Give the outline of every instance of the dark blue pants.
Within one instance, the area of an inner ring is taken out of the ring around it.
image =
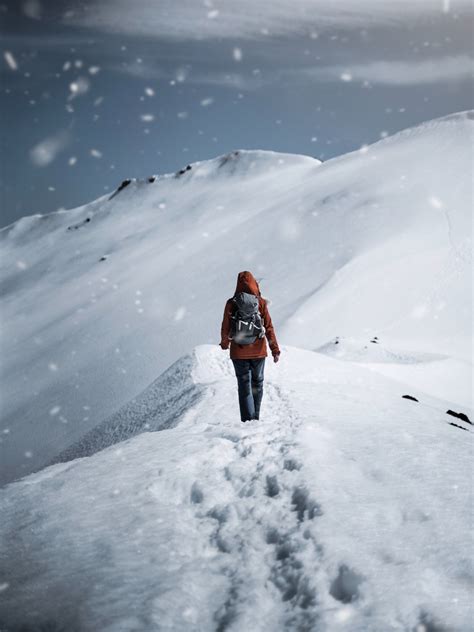
[[[238,393],[241,421],[246,421],[252,419],[259,419],[261,401],[263,394],[265,356],[261,358],[243,359],[232,359],[238,384]]]

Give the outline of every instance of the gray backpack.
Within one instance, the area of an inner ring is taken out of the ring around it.
[[[230,338],[236,343],[242,345],[246,345],[254,343],[258,338],[262,338],[265,334],[265,330],[259,310],[259,301],[258,297],[252,294],[244,292],[239,292],[232,298],[233,304],[233,312],[231,318]]]

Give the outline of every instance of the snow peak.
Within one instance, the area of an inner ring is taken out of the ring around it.
[[[246,292],[239,292],[233,298],[234,309],[231,320],[230,338],[236,343],[242,345],[252,344],[258,338],[263,337],[265,331],[259,311],[259,301],[257,296]]]

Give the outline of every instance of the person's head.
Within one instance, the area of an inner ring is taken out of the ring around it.
[[[261,296],[261,294],[258,282],[250,271],[242,271],[238,273],[237,282],[235,293],[236,294],[240,292],[246,292],[257,296]]]

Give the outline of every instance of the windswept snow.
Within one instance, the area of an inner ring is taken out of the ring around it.
[[[312,157],[243,150],[183,168],[180,173],[142,180],[135,179],[110,200],[108,195],[75,210],[26,217],[0,231],[3,257],[0,284],[3,296],[1,482],[9,481],[40,468],[78,441],[147,388],[162,372],[197,344],[217,344],[224,302],[233,292],[238,271],[249,268],[259,279],[264,294],[272,299],[270,309],[280,343],[317,350],[338,336],[364,341],[377,334],[394,354],[436,355],[440,359],[429,380],[419,379],[416,384],[459,405],[471,405],[471,274],[472,184],[468,173],[472,160],[472,113],[466,112],[431,122],[323,164]],[[406,373],[400,378],[410,384],[412,377]]]
[[[403,399],[401,385],[358,365],[283,344],[281,363],[266,365],[266,388],[262,405],[262,422],[237,424],[235,379],[229,357],[214,345],[202,345],[178,362],[173,371],[182,370],[182,396],[192,382],[203,396],[187,409],[179,425],[159,432],[146,432],[90,457],[52,466],[0,491],[2,554],[0,620],[6,630],[35,629],[93,632],[127,632],[215,630],[265,632],[280,630],[379,632],[427,630],[472,630],[472,504],[472,433],[449,425],[445,402],[414,391],[420,402]],[[146,401],[151,411],[153,390]],[[137,400],[136,414],[143,414]],[[157,389],[157,408],[162,396]]]

